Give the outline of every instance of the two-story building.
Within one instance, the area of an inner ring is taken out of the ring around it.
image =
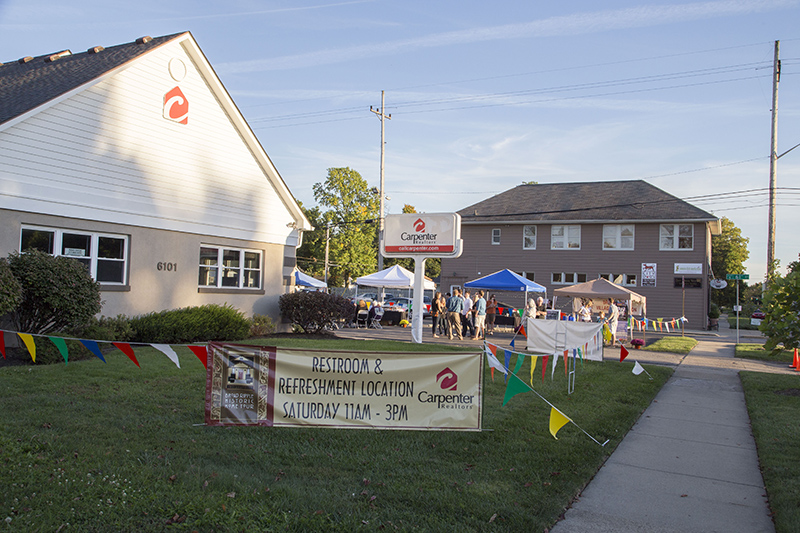
[[[523,184],[461,210],[463,251],[459,258],[442,258],[441,287],[445,292],[468,281],[504,268],[510,269],[547,288],[549,297],[554,289],[603,277],[647,297],[647,318],[688,318],[687,328],[704,329],[707,324],[711,254],[711,236],[722,231],[718,218],[642,180],[574,183]],[[502,295],[507,304],[522,307],[521,295],[511,293]]]
[[[210,303],[234,305],[246,314],[267,314],[278,320],[278,297],[290,289],[302,231],[311,229],[310,223],[190,33],[186,32],[103,48],[98,46],[79,53],[64,50],[0,64],[0,257],[33,248],[78,259],[101,284],[104,315],[136,314]]]

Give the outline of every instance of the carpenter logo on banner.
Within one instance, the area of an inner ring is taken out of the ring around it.
[[[316,351],[210,343],[209,347],[205,418],[208,425],[256,425],[292,427],[313,426],[348,428],[454,430],[480,430],[482,402],[482,353],[395,353]]]

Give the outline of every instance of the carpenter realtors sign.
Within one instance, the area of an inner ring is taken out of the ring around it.
[[[445,213],[427,214],[411,213],[409,214],[387,215],[385,219],[384,236],[382,243],[383,255],[406,257],[417,255],[432,257],[457,255],[460,251],[460,216],[456,213]]]
[[[481,353],[421,353],[322,351],[209,343],[208,353],[205,419],[208,425],[255,425],[291,427],[314,426],[350,428],[433,430],[481,430],[483,360]]]

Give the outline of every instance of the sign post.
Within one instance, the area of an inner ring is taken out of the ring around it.
[[[411,326],[413,343],[422,343],[422,330],[424,311],[424,280],[425,260],[430,257],[457,257],[461,255],[463,242],[460,237],[461,217],[456,213],[435,213],[431,214],[405,213],[407,214],[386,215],[383,235],[380,244],[382,254],[386,257],[407,257],[415,260]]]
[[[749,274],[726,274],[726,280],[736,280],[736,304],[735,306],[737,322],[737,345],[739,342],[739,313],[741,310],[741,306],[739,300],[739,281],[749,279]]]

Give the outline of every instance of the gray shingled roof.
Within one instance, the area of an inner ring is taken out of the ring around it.
[[[141,44],[134,42],[110,47],[96,53],[83,52],[64,56],[48,62],[53,53],[36,57],[27,62],[13,61],[0,65],[0,125],[19,116],[128,62],[160,45],[186,33],[186,32],[154,38],[148,42]]]
[[[464,223],[502,221],[585,221],[608,220],[628,221],[645,220],[677,220],[714,221],[717,217],[642,180],[562,183],[521,185],[458,211]]]

